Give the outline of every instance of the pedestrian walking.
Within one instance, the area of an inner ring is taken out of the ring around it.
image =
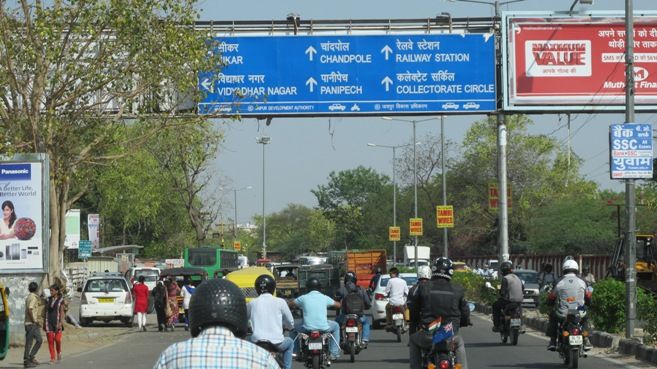
[[[183,298],[183,305],[185,324],[185,330],[189,330],[189,305],[193,294],[196,288],[191,284],[189,277],[184,277],[183,287],[181,290],[181,295]]]
[[[163,281],[159,280],[156,285],[151,292],[153,298],[154,308],[156,313],[158,325],[158,330],[163,331],[165,327],[166,321],[165,307],[168,302],[166,298],[166,290]]]
[[[64,299],[61,294],[59,285],[54,284],[50,286],[50,296],[46,301],[44,325],[44,329],[46,333],[50,355],[50,363],[60,362],[62,358],[62,343],[63,325],[66,313]]]
[[[29,368],[35,367],[39,364],[35,357],[43,342],[43,339],[40,330],[43,324],[42,315],[44,307],[41,297],[37,295],[38,284],[35,282],[31,282],[28,287],[29,293],[25,302],[25,334],[24,367]]]
[[[165,281],[165,285],[167,294],[167,300],[170,312],[167,312],[167,321],[165,329],[169,329],[174,330],[174,326],[178,321],[179,312],[179,308],[178,304],[177,297],[180,292],[180,289],[176,281],[170,278]]]
[[[145,277],[142,275],[138,277],[138,282],[133,287],[133,291],[135,304],[134,307],[134,311],[137,316],[138,325],[138,329],[140,330],[146,331],[146,319],[148,307],[148,301],[149,291],[148,286],[145,285]]]

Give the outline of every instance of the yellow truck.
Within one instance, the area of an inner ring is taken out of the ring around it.
[[[7,298],[9,294],[9,289],[0,282],[0,360],[4,360],[8,352],[9,348],[9,314],[10,316],[9,306]]]

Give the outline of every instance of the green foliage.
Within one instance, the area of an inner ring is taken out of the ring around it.
[[[612,333],[617,333],[622,331],[625,325],[625,283],[611,278],[607,278],[596,283],[593,293],[591,306],[589,310],[591,314],[591,320],[595,328],[601,330]],[[638,296],[637,319],[647,321],[646,329],[647,337],[654,339],[657,335],[657,318],[655,317],[657,310],[654,299],[647,293],[641,289],[637,289]]]
[[[488,305],[492,304],[497,299],[498,295],[497,292],[498,290],[493,283],[491,288],[487,287],[486,284],[487,280],[481,276],[478,275],[471,272],[455,272],[451,282],[459,284],[465,289],[465,296],[466,300],[481,304]]]

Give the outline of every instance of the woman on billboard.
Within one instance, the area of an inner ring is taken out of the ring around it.
[[[3,218],[0,222],[0,240],[9,239],[15,237],[14,225],[17,218],[15,211],[14,205],[11,201],[7,200],[2,203]]]

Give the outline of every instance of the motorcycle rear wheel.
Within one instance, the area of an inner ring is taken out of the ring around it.
[[[355,342],[351,342],[350,341],[349,346],[350,362],[355,362],[355,353],[356,351]]]
[[[320,356],[318,355],[314,355],[312,358],[312,369],[320,369]]]
[[[401,336],[402,328],[399,326],[397,326],[395,331],[397,339],[397,342],[401,342]]]
[[[517,345],[518,343],[519,334],[519,330],[517,329],[512,329],[511,336],[511,341],[512,345]]]
[[[569,369],[577,369],[578,367],[579,349],[573,349],[575,350],[570,350],[569,357],[570,355],[569,365]]]

